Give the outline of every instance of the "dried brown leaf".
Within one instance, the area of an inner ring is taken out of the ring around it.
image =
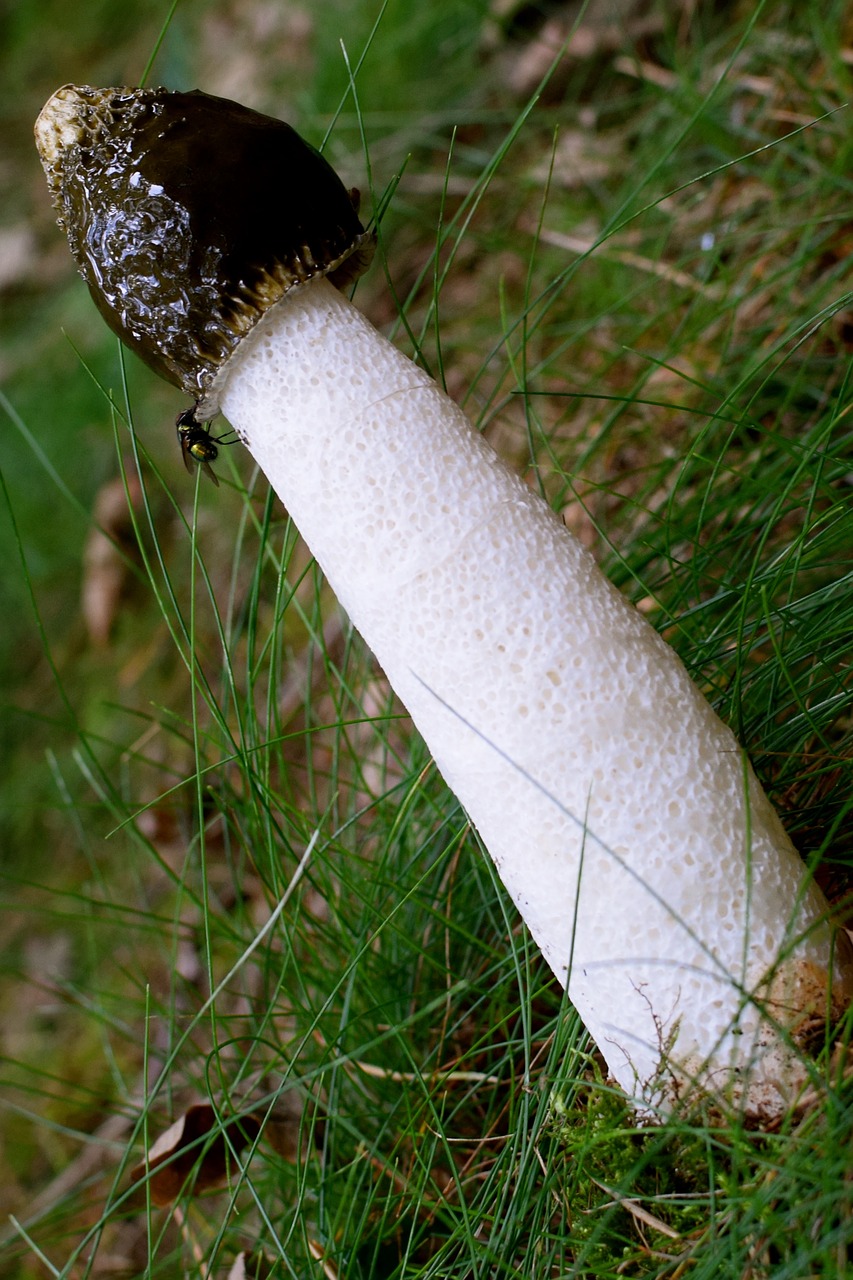
[[[133,525],[127,503],[128,492],[134,508],[138,509],[142,497],[138,479],[130,475],[127,494],[122,479],[114,479],[102,487],[97,496],[94,511],[95,526],[89,535],[84,552],[84,564],[81,597],[81,606],[87,631],[93,644],[101,648],[107,644],[128,575],[127,556],[134,553]]]
[[[228,1274],[227,1280],[268,1280],[272,1276],[276,1265],[275,1260],[271,1259],[259,1251],[250,1252],[242,1251],[236,1258]]]
[[[254,1115],[246,1115],[235,1118],[222,1125],[213,1107],[208,1104],[195,1104],[157,1139],[149,1151],[147,1158],[131,1171],[132,1181],[139,1182],[148,1178],[152,1202],[160,1208],[171,1204],[184,1190],[192,1177],[192,1191],[195,1196],[217,1188],[226,1183],[232,1158],[259,1135],[260,1123]]]
[[[37,260],[37,246],[34,232],[27,222],[0,229],[0,290],[7,289],[27,281],[33,275]]]
[[[302,1130],[302,1122],[304,1107],[302,1099],[296,1090],[292,1090],[282,1094],[277,1100],[271,1112],[266,1117],[263,1130],[263,1138],[281,1158],[290,1162],[296,1162],[305,1149],[305,1135]]]

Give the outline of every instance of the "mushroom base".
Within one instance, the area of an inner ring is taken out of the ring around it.
[[[599,1047],[613,1076],[645,1114],[662,1114],[685,1099],[708,1095],[765,1122],[787,1108],[809,1073],[795,1040],[810,1020],[847,1005],[853,985],[849,948],[834,943],[825,906],[730,731],[692,683],[675,654],[608,581],[555,515],[504,466],[454,403],[419,369],[385,340],[327,281],[306,285],[268,312],[231,358],[221,406],[287,507],[335,591],[423,734],[443,775],[467,810],[526,923]]]

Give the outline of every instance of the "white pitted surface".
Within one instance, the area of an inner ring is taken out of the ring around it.
[[[609,583],[556,517],[509,472],[450,400],[326,281],[316,282],[272,311],[243,344],[230,365],[221,405],[285,504],[350,616],[373,650],[477,828],[533,935],[563,983],[571,967],[569,994],[621,1085],[636,1097],[660,1102],[670,1086],[658,1079],[663,1039],[685,1074],[700,1073],[709,1084],[717,1070],[751,1061],[759,1021],[754,1003],[741,1010],[741,991],[754,989],[790,942],[803,866],[729,732],[693,685],[672,651]],[[802,953],[823,972],[829,965],[828,929],[819,927]],[[821,896],[809,888],[794,934],[826,911]],[[767,1054],[767,1077],[778,1071],[778,1060]]]

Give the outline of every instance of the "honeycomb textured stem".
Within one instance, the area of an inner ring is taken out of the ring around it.
[[[827,909],[737,744],[668,646],[610,583],[554,514],[509,471],[440,387],[388,342],[324,279],[295,292],[262,319],[229,362],[221,405],[291,514],[339,598],[417,724],[448,784],[461,800],[532,934],[602,1052],[613,1076],[643,1111],[664,1111],[698,1090],[768,1119],[789,1103],[807,1074],[795,1041],[813,1017],[848,1001],[850,976],[847,953],[826,922]]]

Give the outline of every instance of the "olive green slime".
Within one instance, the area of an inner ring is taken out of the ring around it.
[[[243,337],[289,291],[324,274],[340,289],[352,282],[370,263],[375,238],[363,228],[357,213],[358,193],[348,191],[326,160],[286,123],[200,91],[66,86],[50,97],[35,125],[36,141],[58,216],[79,269],[100,312],[112,330],[155,371],[194,398],[198,420],[209,420],[218,410],[218,376]]]

